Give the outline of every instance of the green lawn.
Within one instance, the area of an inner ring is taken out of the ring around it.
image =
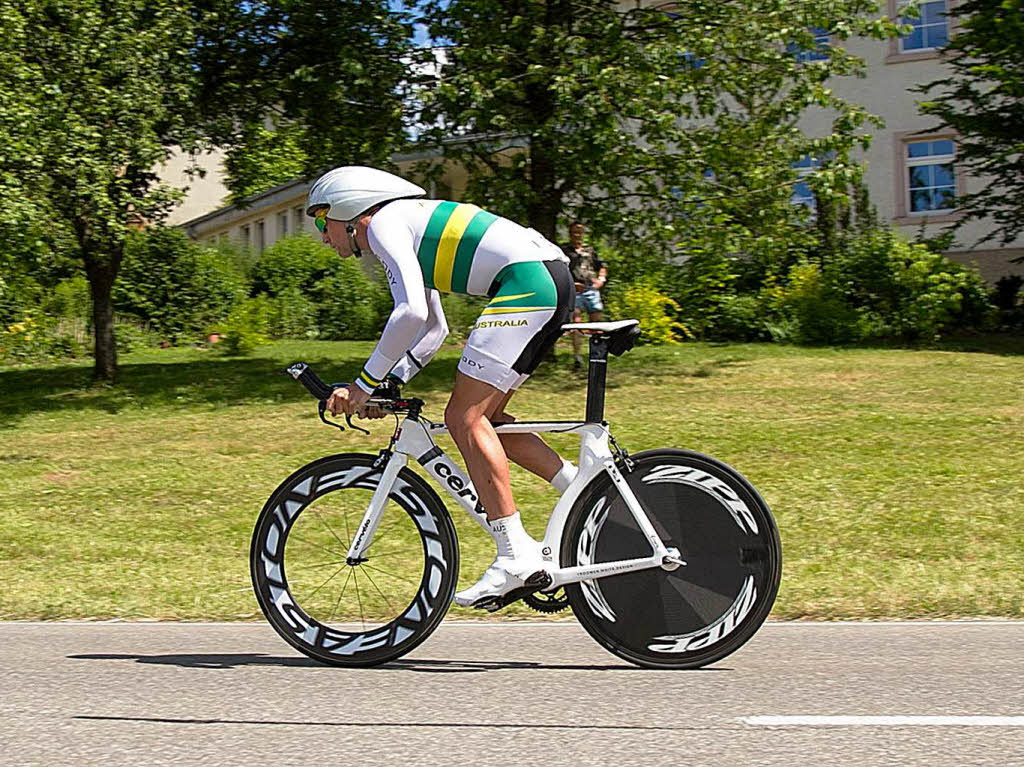
[[[1024,396],[1024,342],[1003,340],[988,352],[962,345],[955,351],[805,349],[767,345],[688,344],[672,348],[638,348],[610,364],[607,415],[621,444],[633,451],[656,446],[680,446],[706,452],[737,467],[759,488],[777,515],[784,547],[784,575],[774,615],[780,618],[1019,616],[1024,612]],[[269,345],[249,359],[224,359],[209,351],[173,349],[125,355],[118,387],[89,389],[87,364],[0,369],[0,619],[101,617],[232,620],[259,617],[248,579],[248,544],[253,522],[267,496],[290,472],[312,459],[335,452],[377,451],[389,431],[388,420],[371,425],[375,437],[334,432],[317,423],[314,405],[299,385],[276,372],[295,359],[314,363],[327,380],[348,380],[373,348],[369,343],[294,342]],[[509,409],[520,417],[580,417],[585,380],[570,373],[567,343],[556,362],[545,365]],[[459,350],[448,346],[408,390],[428,402],[426,414],[440,421]],[[463,548],[462,586],[474,581],[493,556],[492,543],[451,503]],[[543,482],[517,471],[512,484],[530,531],[539,536],[555,493]],[[576,451],[575,439],[551,440],[566,455]],[[534,615],[521,605],[504,615]]]

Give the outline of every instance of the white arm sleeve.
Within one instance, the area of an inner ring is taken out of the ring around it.
[[[383,210],[373,218],[367,231],[370,247],[382,264],[395,304],[380,340],[355,382],[369,394],[384,379],[394,366],[423,334],[428,317],[427,295],[413,244],[413,236],[410,227],[399,219],[382,215]]]
[[[449,330],[443,311],[440,293],[436,290],[427,290],[428,318],[424,331],[414,344],[396,364],[391,372],[406,383],[424,366],[429,362],[440,347],[447,335]]]

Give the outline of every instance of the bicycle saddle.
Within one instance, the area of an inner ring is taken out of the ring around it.
[[[620,356],[634,346],[640,334],[639,321],[634,319],[628,319],[611,322],[595,322],[573,323],[562,325],[562,332],[575,331],[588,331],[608,339],[608,351],[615,356]]]

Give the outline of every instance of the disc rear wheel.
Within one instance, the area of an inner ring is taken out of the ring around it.
[[[571,584],[565,588],[575,615],[591,636],[616,655],[639,665],[660,668],[695,668],[715,662],[741,647],[767,618],[777,593],[781,571],[781,548],[777,529],[767,504],[738,472],[712,458],[688,451],[664,449],[644,452],[632,457],[633,469],[623,474],[666,547],[677,549],[684,563],[671,571],[660,567]],[[585,490],[570,513],[562,546],[561,564],[566,567],[648,557],[652,550],[627,506],[607,475],[601,475]]]

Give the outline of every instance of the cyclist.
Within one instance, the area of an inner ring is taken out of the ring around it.
[[[525,531],[510,490],[508,458],[548,481],[562,493],[578,471],[535,434],[496,435],[493,425],[516,420],[505,411],[511,397],[555,343],[573,312],[574,288],[566,256],[539,233],[468,204],[426,199],[424,189],[392,174],[363,166],[344,166],[327,172],[312,185],[306,206],[325,242],[343,257],[371,252],[382,264],[395,305],[379,342],[352,386],[336,389],[326,405],[331,412],[357,413],[387,377],[406,383],[431,359],[448,333],[440,298],[441,292],[488,296],[491,300],[470,332],[458,365],[454,387],[445,412],[445,423],[463,457],[487,517],[484,525],[495,541],[498,555],[477,583],[454,596],[456,604],[476,607],[514,591],[524,593],[543,581],[543,561],[538,543]]]

